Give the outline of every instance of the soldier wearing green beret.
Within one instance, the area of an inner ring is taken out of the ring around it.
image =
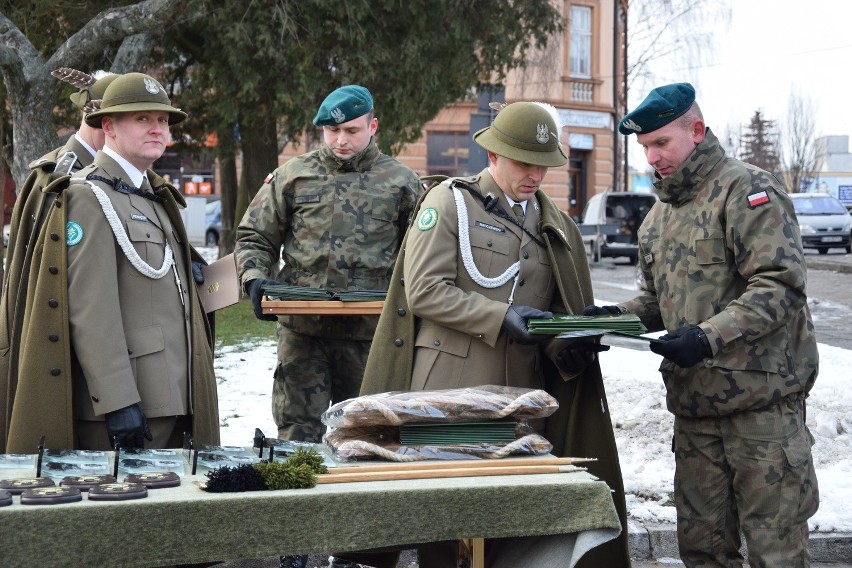
[[[357,395],[377,316],[271,316],[262,314],[260,303],[264,284],[277,282],[332,291],[361,290],[386,290],[407,223],[415,202],[421,191],[417,175],[402,163],[380,152],[374,139],[378,126],[371,93],[364,86],[346,85],[331,92],[321,104],[312,123],[322,128],[322,147],[291,159],[267,176],[237,228],[235,254],[243,289],[250,295],[257,318],[278,321],[278,363],[274,375],[272,406],[279,439],[320,441],[324,429],[319,417],[331,404]]]
[[[182,121],[187,115],[172,105],[163,87],[149,75],[130,73],[117,78],[106,88],[98,108],[84,117],[88,126],[104,130],[105,144],[90,165],[75,173],[68,184],[59,186],[34,249],[39,254],[28,275],[34,285],[23,308],[26,325],[22,333],[19,360],[20,370],[10,417],[7,451],[30,452],[41,434],[52,448],[110,449],[114,443],[128,447],[179,447],[185,432],[191,432],[199,444],[216,444],[219,440],[216,386],[212,365],[212,334],[193,281],[195,262],[178,209],[185,205],[179,193],[149,168],[163,152],[169,139],[169,125]]]
[[[642,294],[618,306],[588,307],[583,313],[637,313],[649,329],[669,331],[650,349],[664,357],[660,367],[666,387],[668,409],[674,414],[675,494],[680,555],[686,566],[741,566],[740,531],[745,535],[750,566],[800,567],[809,565],[807,519],[818,510],[818,489],[811,452],[813,439],[805,423],[805,400],[818,374],[818,352],[806,294],[806,269],[798,223],[789,197],[774,175],[729,157],[702,118],[692,85],[681,83],[658,87],[619,123],[622,134],[635,134],[656,174],[655,186],[660,198],[639,229]]]
[[[572,342],[528,333],[528,319],[579,313],[593,298],[589,268],[579,229],[539,187],[549,168],[567,164],[550,106],[520,101],[503,108],[490,126],[473,134],[475,142],[486,149],[490,165],[476,176],[448,179],[430,189],[418,205],[416,220],[408,232],[369,357],[361,394],[394,391],[457,388],[490,384],[546,389],[561,403],[558,412],[537,428],[552,444],[555,456],[592,456],[598,459],[589,469],[610,484],[622,523],[620,536],[588,552],[577,566],[629,566],[623,483],[597,355],[604,347],[592,342]],[[420,567],[455,566],[455,543],[430,545],[420,549]],[[498,559],[513,542],[496,539],[486,543],[486,566]],[[540,566],[542,561],[527,556],[524,566]]]
[[[42,190],[52,183],[63,183],[63,178],[91,164],[97,151],[104,147],[103,131],[86,125],[84,116],[93,110],[92,101],[101,99],[106,89],[118,75],[101,71],[90,74],[70,68],[61,68],[52,72],[53,76],[78,88],[70,97],[72,104],[82,112],[81,122],[77,132],[71,135],[66,143],[29,164],[31,171],[18,192],[11,221],[10,236],[5,259],[2,294],[0,301],[0,392],[7,393],[6,385],[17,383],[18,365],[16,361],[23,322],[23,312],[18,310],[26,298],[29,280],[28,275],[34,242],[38,237],[42,222],[52,204],[55,193]],[[7,404],[0,404],[0,413],[7,418],[0,421],[0,452],[5,444],[9,408]]]

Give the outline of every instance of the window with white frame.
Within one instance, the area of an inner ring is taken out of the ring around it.
[[[570,57],[569,66],[570,75],[576,77],[591,77],[591,71],[592,8],[588,6],[582,6],[572,5],[570,11],[570,38],[569,53]]]

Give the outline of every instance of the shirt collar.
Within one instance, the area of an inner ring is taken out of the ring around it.
[[[142,181],[146,176],[144,172],[140,171],[128,161],[112,149],[105,145],[102,151],[113,159],[122,167],[132,184],[136,187],[141,187]]]
[[[97,152],[94,148],[90,146],[87,142],[80,137],[78,133],[74,133],[74,138],[85,148],[89,151],[92,156],[95,156]]]

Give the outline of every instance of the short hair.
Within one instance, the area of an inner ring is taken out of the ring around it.
[[[695,120],[699,120],[704,121],[702,112],[697,102],[693,102],[689,109],[680,117],[677,120],[679,125],[686,129],[689,129]]]

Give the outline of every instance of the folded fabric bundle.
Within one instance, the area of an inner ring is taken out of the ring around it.
[[[558,409],[557,400],[544,390],[492,385],[484,385],[477,387],[425,391],[380,393],[353,398],[334,404],[322,416],[322,422],[331,428],[373,425],[399,425],[410,422],[451,422],[506,419],[525,420],[548,417]]]
[[[552,445],[528,425],[527,420],[545,418],[557,410],[558,404],[554,398],[543,390],[491,385],[477,387],[426,391],[381,393],[354,398],[336,404],[323,414],[322,421],[329,427],[323,439],[339,459],[377,457],[393,461],[411,461],[431,459],[459,459],[498,458],[517,453],[539,455],[551,452]]]

